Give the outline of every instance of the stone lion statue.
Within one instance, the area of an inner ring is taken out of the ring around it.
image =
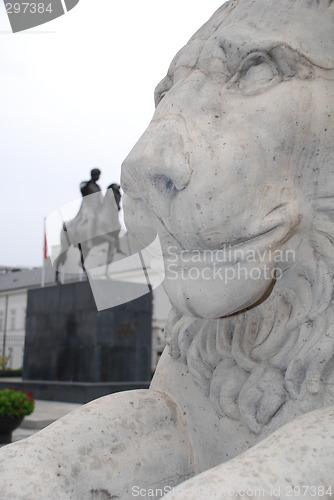
[[[334,260],[334,26],[334,2],[330,0],[232,0],[224,4],[175,57],[166,76],[156,89],[156,112],[148,128],[124,162],[122,183],[128,228],[134,232],[147,224],[157,232],[164,253],[165,287],[173,307],[166,329],[169,341],[149,390],[114,394],[88,404],[30,438],[1,449],[1,499],[95,499],[169,496],[177,500],[230,496],[255,498],[259,487],[264,498],[296,496],[295,486],[309,488],[298,492],[305,497],[330,496],[334,491],[333,469],[334,339],[333,282]],[[173,492],[168,491],[193,476]],[[150,244],[142,233],[142,245]]]

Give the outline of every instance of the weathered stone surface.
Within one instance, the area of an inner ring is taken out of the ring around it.
[[[2,458],[1,463],[0,498],[8,500],[42,500],[46,499],[76,500],[80,498],[93,499],[128,499],[132,497],[132,487],[138,485],[142,488],[149,488],[154,483],[157,488],[169,484],[173,486],[193,475],[191,451],[182,417],[177,407],[164,395],[148,390],[126,392],[103,397],[72,412],[33,436],[1,449]]]
[[[236,489],[254,485],[252,478],[259,474],[259,486],[293,485],[333,486],[332,408],[334,402],[333,379],[333,266],[334,156],[332,141],[334,134],[334,3],[329,0],[233,0],[223,5],[176,56],[165,79],[157,86],[157,108],[151,124],[124,162],[122,183],[126,193],[127,224],[134,232],[144,224],[157,230],[165,258],[165,287],[174,307],[166,328],[170,344],[159,364],[150,391],[118,395],[96,401],[29,440],[1,451],[4,467],[1,477],[0,498],[24,498],[14,494],[29,480],[30,490],[24,499],[67,498],[132,498],[131,487],[147,490],[168,488],[211,467],[220,466],[193,480],[207,489],[213,482],[220,497],[226,486]],[[125,447],[119,460],[109,439],[115,434]],[[210,494],[190,497],[187,484],[173,498],[210,498]],[[20,470],[20,482],[9,485],[14,470]],[[55,475],[55,462],[66,468],[66,475]],[[63,451],[64,430],[72,444]],[[93,407],[92,419],[86,424],[86,415]],[[301,421],[294,418],[315,409]],[[52,456],[39,464],[38,455]],[[289,497],[288,490],[282,490],[281,498]],[[76,463],[75,475],[68,471]],[[129,409],[134,397],[136,407]],[[126,415],[125,425],[119,415]],[[173,419],[167,408],[173,408]]]
[[[218,466],[198,475],[179,486],[164,498],[171,500],[192,500],[236,498],[248,498],[269,500],[275,498],[330,498],[334,495],[333,468],[333,428],[334,408],[326,408],[308,413],[292,421],[246,452],[225,464]]]

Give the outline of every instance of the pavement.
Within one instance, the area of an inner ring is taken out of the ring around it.
[[[66,414],[82,406],[81,404],[49,401],[35,400],[35,408],[33,413],[25,417],[20,427],[13,431],[12,436],[12,443],[28,437],[49,425]]]

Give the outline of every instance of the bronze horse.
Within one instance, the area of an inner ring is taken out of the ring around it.
[[[80,252],[81,267],[88,278],[85,264],[85,260],[92,249],[97,246],[107,242],[108,246],[106,262],[107,265],[112,262],[117,252],[121,253],[119,246],[119,234],[121,227],[118,216],[120,210],[121,194],[119,185],[113,182],[108,188],[104,198],[100,192],[94,193],[84,197],[78,213],[74,219],[64,223],[60,236],[61,247],[59,255],[54,261],[54,265],[56,272],[56,282],[60,284],[60,266],[64,266],[67,258],[67,251],[72,246],[77,247]]]

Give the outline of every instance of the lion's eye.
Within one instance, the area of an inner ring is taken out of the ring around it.
[[[228,88],[236,88],[245,94],[254,94],[265,90],[281,80],[281,76],[276,65],[268,55],[263,53],[254,53],[249,55],[245,58],[236,74],[232,78],[228,84]]]

